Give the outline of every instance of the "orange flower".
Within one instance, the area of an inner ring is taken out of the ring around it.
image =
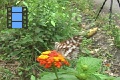
[[[58,68],[60,68],[62,65],[62,63],[58,61],[59,62],[55,62],[54,65]]]
[[[51,57],[57,57],[58,55],[58,54],[54,49],[53,52],[52,50],[50,54],[47,54]]]
[[[54,61],[59,61],[61,59],[58,57],[54,57]]]
[[[57,67],[58,68],[59,68],[63,65],[68,65],[69,67],[69,62],[59,53],[54,50],[52,51],[46,51],[41,53],[41,54],[37,59],[37,60],[40,64],[40,65],[45,67],[46,68],[51,68],[53,66]]]
[[[47,55],[52,51],[46,51],[44,52],[40,53],[43,55]]]
[[[52,64],[54,61],[53,57],[49,57],[46,61],[48,63]]]
[[[40,55],[37,59],[37,60],[42,59],[46,59],[50,56],[46,55]]]
[[[40,65],[45,65],[46,63],[46,61],[42,60],[40,60]]]
[[[68,61],[64,61],[64,64],[69,66],[70,65]]]
[[[46,63],[44,67],[47,68],[49,68],[53,65],[49,63],[47,63],[47,65]]]

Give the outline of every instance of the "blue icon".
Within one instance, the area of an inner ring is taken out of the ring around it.
[[[22,28],[22,22],[12,22],[12,28]]]
[[[12,12],[22,12],[22,7],[12,7]]]
[[[7,10],[7,27],[10,28],[27,28],[28,26],[27,25],[28,21],[27,18],[28,18],[26,14],[27,14],[28,10],[27,12],[27,7],[8,7]]]
[[[12,13],[12,21],[22,21],[22,13]]]

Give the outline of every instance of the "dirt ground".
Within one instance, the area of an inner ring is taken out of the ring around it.
[[[106,32],[100,29],[99,29],[98,33],[93,37],[93,41],[95,49],[93,49],[97,52],[94,54],[99,54],[97,56],[101,57],[105,62],[106,64],[110,64],[110,70],[107,71],[108,74],[112,76],[120,76],[120,49],[115,46],[113,42],[114,39],[112,39],[114,38],[108,35],[106,35]]]
[[[102,52],[102,56],[104,54],[111,53],[109,54],[114,55],[107,60],[110,62],[111,66],[111,72],[114,74],[110,74],[116,76],[120,76],[120,48],[117,48],[114,44],[113,42],[114,38],[109,35],[106,35],[106,32],[101,29],[100,29],[98,33],[93,37],[94,42],[97,47],[98,45],[100,50],[101,48]],[[120,12],[120,8],[118,4],[117,0],[113,0],[113,6],[112,11],[113,13],[111,14],[117,14],[115,13],[119,14]],[[103,9],[100,15],[103,14],[108,14],[109,12],[111,0],[107,0],[107,1],[104,7],[103,8]],[[99,10],[105,0],[92,0],[96,3],[94,3],[98,10],[98,7],[97,7],[99,4]],[[116,22],[116,26],[120,26],[120,18],[116,16],[115,15],[112,19]]]
[[[112,7],[113,13],[120,13],[120,8],[118,3],[117,0],[113,0],[113,4]],[[109,12],[111,1],[112,0],[107,0],[103,8],[103,12]],[[100,8],[105,0],[90,0],[95,2],[93,3],[98,6],[98,4]]]

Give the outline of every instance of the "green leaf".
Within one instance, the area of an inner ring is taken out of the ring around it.
[[[100,77],[93,74],[89,75],[90,76],[86,79],[89,80],[101,80],[101,78]]]
[[[79,73],[83,72],[84,74],[83,65],[89,66],[88,67],[87,71],[84,72],[89,73],[94,73],[100,69],[102,61],[103,60],[95,58],[87,57],[80,57],[77,63],[77,68],[76,68],[78,72],[79,70]]]
[[[59,75],[60,79],[61,80],[78,80],[77,77],[74,76],[74,75],[62,74],[64,75]]]
[[[98,77],[102,80],[114,80],[114,77],[109,76],[101,74],[94,74],[94,76]]]
[[[55,22],[53,21],[51,21],[51,23],[55,28]]]
[[[40,33],[41,29],[38,27],[36,28],[35,29],[35,33]]]
[[[40,36],[39,35],[35,36],[34,40],[37,41],[44,42],[42,38],[38,37]]]
[[[78,13],[72,13],[72,17],[75,17],[77,14]]]
[[[23,4],[28,8],[28,4],[24,1],[23,0]]]
[[[35,77],[36,76],[31,75],[31,80],[36,80]]]
[[[18,1],[17,0],[16,5],[20,3],[22,1]]]
[[[29,42],[32,42],[33,40],[31,36],[31,34],[30,36],[29,34],[25,36],[17,43],[22,44]]]
[[[53,73],[47,73],[49,74],[44,74],[46,75],[42,76],[40,80],[55,80],[56,78],[55,74]]]
[[[10,55],[14,56],[19,55],[20,52],[21,54],[21,51],[13,51],[13,53],[12,51]]]
[[[18,73],[18,75],[22,75],[23,74],[22,71]]]
[[[120,80],[120,77],[118,77],[113,80]]]
[[[77,74],[78,73],[75,69],[71,68],[67,68],[67,71],[66,72],[70,74]]]
[[[82,52],[85,53],[89,55],[90,54],[90,50],[86,49],[88,48],[84,48],[83,47]]]
[[[60,74],[58,71],[58,74],[59,80],[78,80],[74,75],[64,74],[60,72]],[[56,78],[55,73],[50,73],[43,75],[40,80],[56,80]]]
[[[62,7],[63,10],[65,10],[65,7]]]
[[[58,35],[55,35],[55,37],[58,41],[59,40],[64,38]]]
[[[81,19],[82,16],[80,15],[78,16],[77,17],[77,21],[80,22],[82,21],[82,17]]]

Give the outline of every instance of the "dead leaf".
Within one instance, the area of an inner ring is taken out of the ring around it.
[[[97,28],[90,29],[87,35],[89,37],[93,36],[97,31],[99,29],[96,27]]]

